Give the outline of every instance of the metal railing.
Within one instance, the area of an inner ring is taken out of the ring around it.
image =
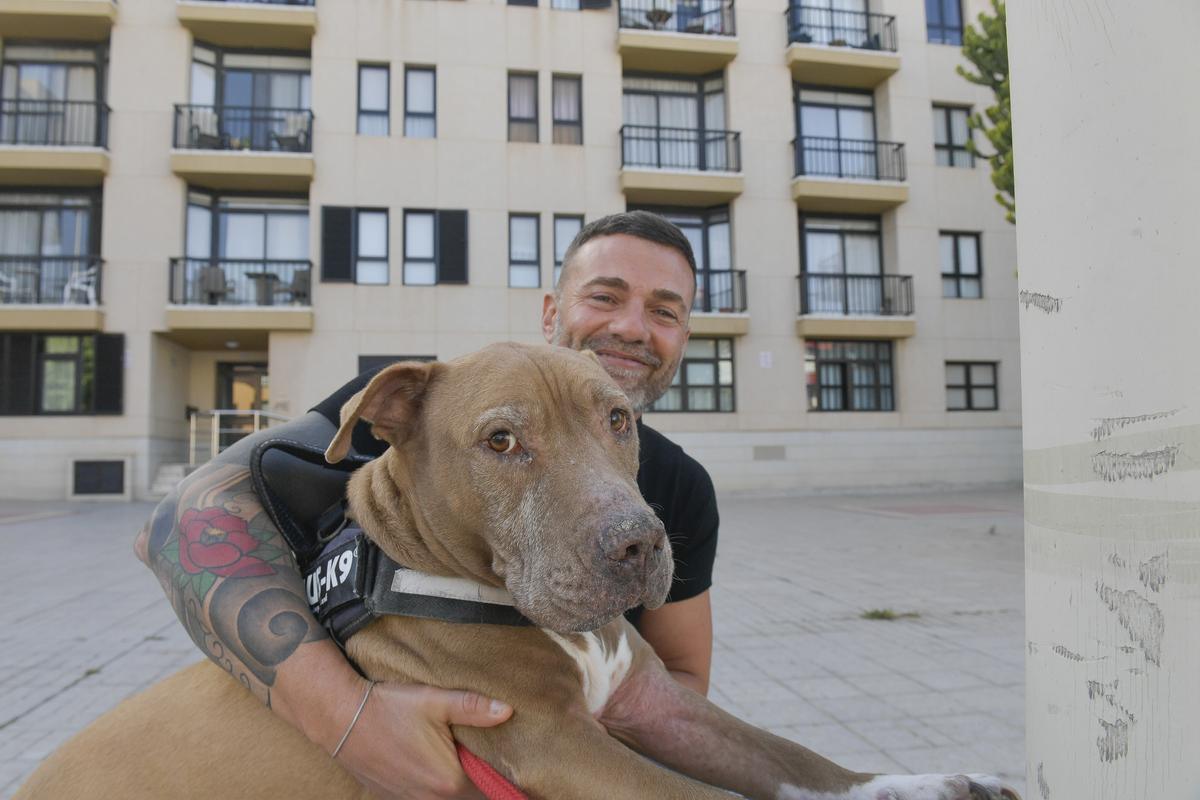
[[[736,35],[734,8],[734,0],[619,0],[619,27],[624,28],[728,36]]]
[[[897,40],[894,16],[856,11],[825,8],[793,3],[787,8],[789,42],[805,44],[811,43],[874,50],[897,51]]]
[[[692,309],[693,312],[740,313],[747,311],[746,270],[699,270],[697,274],[697,290]]]
[[[312,262],[295,260],[245,260],[190,258],[175,258],[170,261],[169,302],[178,305],[234,305],[269,306],[278,305],[311,306]]]
[[[6,98],[0,100],[0,144],[69,147],[107,147],[107,123],[109,108],[105,104],[94,101],[40,100]]]
[[[173,138],[173,147],[181,149],[217,150],[244,150],[307,153],[312,151],[312,110],[257,107],[183,105],[178,103],[175,107]]]
[[[102,260],[97,256],[0,255],[0,304],[97,305],[100,301],[101,275]]]
[[[905,181],[906,177],[904,145],[900,143],[871,140],[859,140],[806,136],[794,141],[796,175],[824,176],[876,180]]]
[[[622,146],[622,162],[624,166],[691,170],[741,172],[740,133],[735,131],[660,127],[656,126],[624,125],[620,130]]]
[[[206,412],[193,411],[188,415],[189,435],[188,466],[193,467],[206,462],[244,437],[275,424],[287,422],[288,418],[271,412],[256,410],[219,409]]]
[[[315,0],[201,0],[204,2],[229,2],[248,3],[266,5],[305,6],[310,7],[315,5]]]
[[[801,315],[824,314],[877,316],[907,316],[913,314],[913,300],[912,277],[903,275],[863,275],[814,273],[802,272],[798,277]]]

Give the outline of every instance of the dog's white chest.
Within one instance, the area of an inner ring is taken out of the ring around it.
[[[602,638],[593,632],[582,633],[575,642],[553,631],[542,630],[574,660],[581,673],[583,694],[590,713],[597,714],[604,708],[615,689],[621,684],[628,672],[632,661],[632,652],[624,632],[620,633],[614,647],[606,649]]]

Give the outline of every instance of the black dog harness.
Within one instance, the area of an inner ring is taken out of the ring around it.
[[[344,488],[351,472],[371,460],[358,457],[332,466],[325,462],[323,448],[302,441],[275,439],[262,442],[253,451],[250,461],[252,479],[263,506],[290,546],[304,576],[307,600],[314,614],[342,648],[350,636],[381,615],[400,615],[461,623],[523,626],[533,624],[515,608],[509,592],[466,579],[431,575],[410,569],[389,558],[345,513]],[[314,519],[314,499],[335,493],[336,500]]]

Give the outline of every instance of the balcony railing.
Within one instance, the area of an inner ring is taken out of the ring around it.
[[[201,0],[204,2],[232,2],[269,5],[300,6],[311,7],[315,5],[315,0]]]
[[[176,305],[251,306],[271,306],[276,305],[311,306],[311,261],[281,260],[243,260],[195,258],[175,258],[170,262],[169,302]]]
[[[805,44],[811,43],[874,50],[897,51],[895,16],[810,6],[800,3],[792,3],[787,10],[788,20],[789,42]]]
[[[73,305],[97,305],[100,301],[101,272],[102,260],[96,256],[1,255],[0,260],[0,304]]]
[[[175,105],[174,148],[208,150],[239,150],[305,153],[312,152],[312,110],[257,107],[224,106]]]
[[[904,145],[900,143],[870,140],[859,140],[805,136],[795,141],[796,175],[849,178],[857,179],[905,181],[906,177]]]
[[[865,275],[816,273],[802,272],[799,276],[800,310],[801,315],[821,314],[879,316],[906,316],[913,314],[912,276],[896,275]]]
[[[690,129],[635,125],[626,125],[621,128],[623,166],[684,170],[740,172],[740,133],[735,131]]]
[[[109,108],[102,103],[92,101],[36,100],[17,98],[0,99],[0,144],[69,147],[107,147],[107,119]]]
[[[734,36],[736,32],[733,0],[619,0],[619,26],[625,28],[700,34]]]
[[[697,290],[692,310],[696,312],[743,313],[747,310],[746,289],[746,270],[700,270],[697,274]]]

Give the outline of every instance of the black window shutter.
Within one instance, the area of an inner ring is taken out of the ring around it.
[[[438,212],[438,283],[466,284],[468,280],[467,263],[468,254],[467,239],[467,210],[447,210]]]
[[[96,339],[96,349],[94,385],[95,389],[93,414],[123,414],[124,352],[124,334],[97,334]]]
[[[322,206],[322,251],[321,280],[325,282],[350,282],[354,281],[353,254],[354,247],[353,224],[354,209],[348,207]]]
[[[580,5],[581,9],[585,10],[594,9],[602,9],[611,7],[611,0],[581,0]]]
[[[34,348],[35,334],[11,333],[4,336],[5,363],[1,365],[4,370],[0,375],[0,413],[11,415],[29,415],[34,413],[34,385],[35,361]]]

